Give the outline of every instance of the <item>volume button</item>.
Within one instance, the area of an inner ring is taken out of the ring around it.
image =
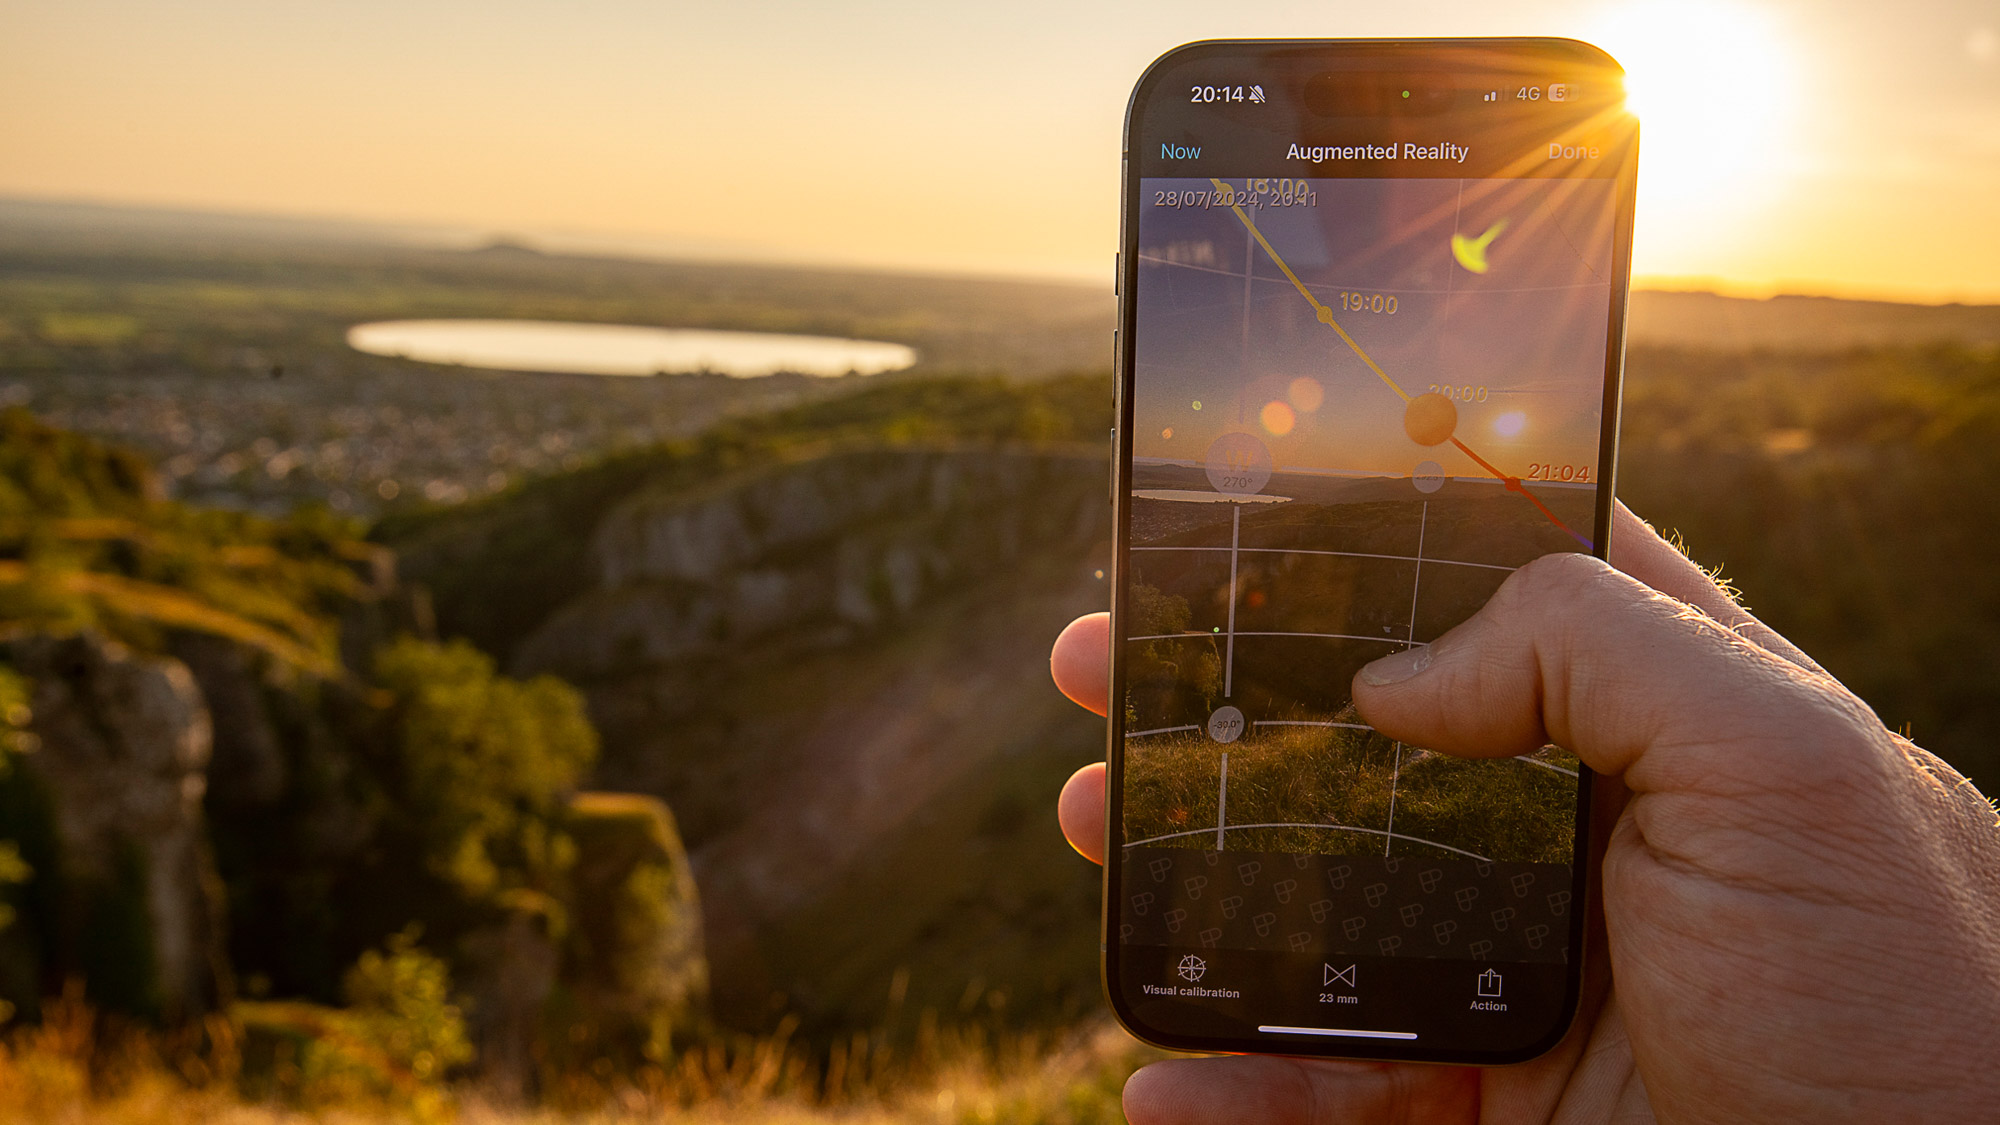
[[[1115,510],[1117,504],[1117,490],[1119,475],[1119,452],[1117,428],[1113,426],[1110,431],[1108,499]]]

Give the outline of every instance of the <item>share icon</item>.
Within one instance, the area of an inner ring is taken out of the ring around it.
[[[1322,986],[1330,986],[1337,981],[1346,984],[1349,988],[1356,987],[1356,964],[1351,964],[1344,969],[1336,970],[1329,964],[1323,964],[1323,977]]]

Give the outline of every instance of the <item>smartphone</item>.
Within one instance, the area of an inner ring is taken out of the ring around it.
[[[1562,749],[1476,762],[1398,743],[1369,727],[1350,699],[1353,674],[1371,659],[1426,644],[1479,609],[1514,569],[1550,551],[1607,553],[1638,140],[1616,63],[1596,47],[1561,39],[1204,41],[1167,53],[1137,83],[1125,129],[1114,499],[1116,526],[1103,971],[1114,1011],[1134,1035],[1169,1048],[1482,1064],[1522,1062],[1559,1042],[1578,1008],[1591,865],[1590,771]]]

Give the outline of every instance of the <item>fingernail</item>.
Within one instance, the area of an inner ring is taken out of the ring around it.
[[[1433,661],[1430,646],[1425,646],[1406,650],[1381,658],[1366,665],[1359,671],[1359,677],[1370,686],[1385,686],[1407,681],[1430,667]]]

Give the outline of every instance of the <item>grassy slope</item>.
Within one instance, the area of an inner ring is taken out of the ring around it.
[[[163,630],[184,629],[227,637],[320,676],[335,676],[336,613],[365,589],[356,568],[380,550],[352,540],[359,529],[319,511],[276,522],[237,512],[198,510],[159,498],[151,471],[140,457],[86,437],[53,430],[20,409],[0,411],[0,635],[28,628],[68,629],[93,624],[139,647],[157,647]]]
[[[1098,874],[1063,843],[1050,799],[1071,771],[1103,755],[1103,723],[1060,698],[1048,684],[1041,655],[1054,628],[1102,604],[1103,585],[1041,570],[1022,581],[995,584],[925,612],[914,625],[851,659],[845,655],[819,660],[759,686],[777,696],[790,684],[821,680],[830,696],[807,706],[805,741],[813,724],[899,723],[890,707],[901,701],[941,764],[908,782],[927,786],[927,796],[871,842],[862,861],[830,872],[816,897],[764,928],[757,950],[793,1010],[823,1026],[887,1026],[907,1034],[928,1009],[949,1022],[966,1019],[1014,1024],[1058,1022],[1095,1012],[1098,992],[1096,953]],[[759,837],[784,836],[752,821],[744,833]],[[968,637],[981,651],[967,654]]]
[[[1799,643],[1870,703],[1884,720],[1963,769],[1989,793],[2000,789],[2000,585],[1993,581],[1993,561],[2000,553],[2000,352],[1932,349],[1853,352],[1818,356],[1770,353],[1729,356],[1669,351],[1638,351],[1631,356],[1619,493],[1639,514],[1684,537],[1692,555],[1738,585],[1752,609]]]

